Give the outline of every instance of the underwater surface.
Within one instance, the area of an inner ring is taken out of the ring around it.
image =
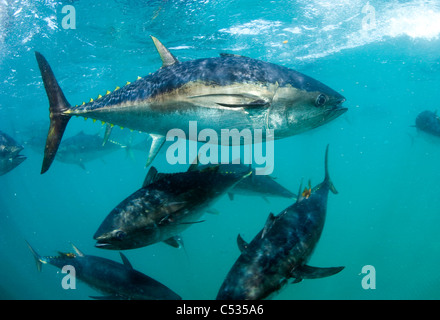
[[[84,253],[122,262],[118,252],[95,247],[94,233],[108,213],[125,198],[141,187],[149,168],[144,167],[149,148],[133,148],[127,153],[124,145],[144,141],[148,135],[115,127],[121,147],[79,165],[55,160],[47,174],[40,175],[44,146],[49,123],[48,102],[34,52],[41,52],[49,62],[66,97],[73,104],[78,104],[158,70],[163,64],[149,36],[154,35],[181,61],[218,56],[223,52],[250,57],[294,69],[324,83],[345,97],[348,111],[338,118],[316,129],[275,141],[273,178],[280,184],[296,194],[302,180],[318,184],[324,178],[324,151],[329,143],[329,171],[339,195],[329,194],[326,221],[322,235],[310,259],[310,265],[326,267],[345,266],[344,270],[334,276],[285,285],[272,299],[439,299],[440,203],[440,138],[414,128],[418,114],[426,110],[435,111],[440,107],[437,99],[440,80],[440,1],[365,1],[361,0],[235,1],[121,1],[26,1],[0,0],[0,129],[25,148],[20,153],[28,158],[0,178],[0,299],[86,299],[100,294],[80,281],[75,290],[64,290],[61,284],[64,275],[55,267],[46,265],[38,272],[26,240],[43,256],[72,251],[71,242]],[[237,195],[232,200],[225,194],[212,206],[218,214],[205,214],[203,223],[196,223],[182,233],[184,248],[177,249],[164,243],[124,251],[134,268],[167,286],[184,299],[214,299],[226,275],[240,254],[236,241],[238,233],[249,242],[263,227],[270,212],[277,214],[296,201],[292,199]],[[76,117],[70,121],[63,139],[79,134],[104,135],[105,125]],[[187,171],[188,165],[170,165],[166,160],[164,147],[152,163],[161,172]],[[63,7],[74,6],[76,19],[66,22]],[[374,289],[365,286],[365,276],[376,285]],[[368,275],[363,266],[373,266]]]

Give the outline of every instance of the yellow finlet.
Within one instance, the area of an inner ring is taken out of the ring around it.
[[[126,84],[127,85],[128,85],[132,82],[127,81]]]
[[[103,98],[102,97],[102,95],[98,95],[97,99]]]
[[[114,91],[116,91],[120,89],[120,88],[121,87],[117,86]]]
[[[91,98],[89,102],[90,103],[94,101],[92,98]]]
[[[101,124],[104,125],[105,123],[105,121],[101,121]]]
[[[95,119],[93,119],[93,123],[96,123],[97,120]]]
[[[143,79],[139,76],[138,75],[137,80]]]
[[[106,95],[110,94],[111,92],[107,90]]]
[[[83,102],[82,105],[85,105],[85,102]]]

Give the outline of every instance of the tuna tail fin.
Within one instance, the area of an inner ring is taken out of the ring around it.
[[[42,77],[45,89],[49,100],[50,122],[50,126],[45,146],[43,163],[42,165],[41,174],[45,173],[48,170],[54,159],[63,135],[68,122],[72,116],[66,114],[66,111],[70,110],[70,106],[57,82],[52,70],[47,61],[39,52],[35,52],[36,57]]]
[[[38,254],[31,246],[26,240],[25,240],[28,246],[34,257],[36,262],[37,268],[38,271],[41,272],[43,260],[42,259]]]
[[[334,194],[338,194],[338,192],[334,186],[331,180],[329,175],[328,164],[328,157],[329,145],[327,145],[325,155],[325,178],[323,183],[328,184],[329,188]]]

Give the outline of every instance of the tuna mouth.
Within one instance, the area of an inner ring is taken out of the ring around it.
[[[119,248],[115,246],[111,243],[108,242],[104,240],[97,240],[96,244],[95,245],[96,248],[105,249],[111,249],[109,250],[115,249],[119,249]]]
[[[103,242],[97,241],[97,244],[96,242],[95,247],[100,248],[101,248],[110,249],[108,248],[112,245],[111,244]]]
[[[23,155],[15,155],[14,157],[10,158],[10,161],[14,163],[15,164],[19,165],[20,164],[25,160],[27,159],[27,157]]]
[[[348,111],[348,108],[342,106],[342,103],[346,101],[345,99],[340,99],[330,108],[326,111],[326,117],[328,120],[332,120],[342,115],[343,114]]]
[[[100,233],[96,232],[93,238],[97,241],[95,245],[95,247],[99,248],[110,249],[113,247],[111,243],[111,242],[108,241],[108,237],[105,236],[105,234]]]

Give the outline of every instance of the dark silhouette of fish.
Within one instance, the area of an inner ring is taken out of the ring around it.
[[[85,170],[85,163],[98,159],[102,159],[106,155],[122,149],[126,150],[129,155],[133,149],[138,149],[147,145],[144,141],[132,146],[131,144],[123,144],[113,139],[107,139],[107,142],[98,134],[86,134],[82,131],[75,135],[66,139],[61,143],[55,160],[65,163],[80,165],[79,166]]]
[[[438,113],[426,110],[422,112],[417,116],[416,120],[416,124],[415,126],[417,129],[432,135],[435,136],[440,137],[440,117],[436,114]]]
[[[268,201],[266,197],[279,197],[283,198],[296,199],[297,195],[293,193],[284,187],[280,184],[272,177],[268,175],[259,175],[255,174],[255,169],[253,169],[252,174],[248,177],[242,180],[233,187],[228,193],[229,198],[232,200],[234,199],[235,195],[254,196],[259,196]],[[245,166],[240,164],[235,165],[238,166]]]
[[[27,157],[19,154],[23,150],[23,146],[19,145],[15,140],[4,132],[0,131],[0,176],[5,174],[12,170],[22,163]]]

